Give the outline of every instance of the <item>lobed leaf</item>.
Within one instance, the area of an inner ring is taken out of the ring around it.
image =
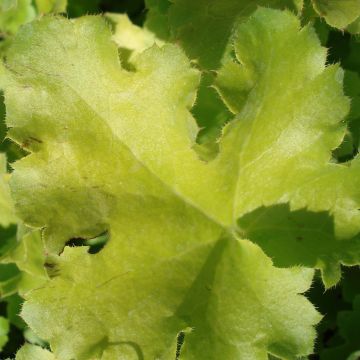
[[[312,271],[299,268],[276,269],[258,246],[239,238],[238,217],[252,210],[247,200],[251,190],[255,208],[265,203],[261,197],[270,196],[271,204],[286,201],[288,187],[274,184],[273,193],[249,185],[247,190],[238,184],[249,181],[247,170],[258,148],[244,146],[249,125],[262,117],[261,112],[267,101],[269,108],[280,85],[290,85],[282,100],[292,99],[286,108],[274,107],[269,126],[257,131],[259,150],[285,131],[303,140],[315,130],[303,115],[310,111],[322,133],[321,139],[314,135],[307,142],[317,153],[314,160],[295,143],[289,157],[280,146],[278,162],[274,164],[274,182],[279,181],[275,172],[294,163],[296,172],[310,167],[308,172],[294,182],[294,193],[313,169],[320,171],[327,163],[331,147],[342,139],[344,128],[338,124],[348,107],[334,68],[325,68],[325,55],[310,29],[301,30],[295,15],[262,8],[244,25],[239,28],[238,37],[254,39],[243,43],[242,54],[254,53],[253,84],[255,90],[249,93],[248,119],[236,118],[225,130],[217,157],[208,163],[200,159],[194,149],[198,129],[189,109],[193,106],[200,74],[191,67],[185,55],[175,46],[152,47],[133,59],[134,71],[128,72],[120,66],[116,47],[111,41],[111,33],[103,20],[96,17],[86,17],[71,21],[58,17],[44,17],[21,30],[8,53],[6,89],[7,121],[12,138],[30,151],[30,155],[15,164],[11,184],[18,211],[24,221],[34,227],[45,227],[46,250],[51,253],[51,278],[46,285],[28,294],[22,314],[36,334],[48,341],[58,359],[174,358],[177,350],[183,359],[197,359],[205,348],[209,358],[243,358],[266,359],[269,353],[286,359],[311,353],[315,334],[313,327],[321,317],[301,294],[310,286]],[[63,247],[70,239],[95,237],[108,230],[110,239],[99,253],[89,254],[86,247]],[[317,90],[320,98],[309,106],[310,93],[303,103],[296,95]],[[282,71],[268,55],[273,51],[274,60],[284,59],[281,65],[292,63],[292,72],[285,66]],[[282,47],[266,38],[267,34],[279,37],[280,27],[285,35],[279,39]],[[295,56],[285,49],[290,42],[298,47]],[[178,334],[185,334],[183,348],[177,349]],[[333,110],[333,117],[324,119],[324,106]],[[294,120],[287,126],[289,109]],[[275,86],[268,92],[267,81]],[[273,80],[282,75],[283,82]],[[299,62],[298,52],[305,59]]]
[[[314,31],[308,26],[300,30],[298,20],[289,14],[280,16],[261,10],[239,29],[235,46],[237,61],[228,62],[219,72],[217,83],[218,90],[231,111],[235,114],[235,118],[225,129],[220,145],[219,162],[228,163],[234,148],[238,149],[239,156],[233,166],[237,171],[233,209],[234,220],[260,207],[289,202],[291,210],[306,208],[311,211],[329,211],[335,222],[335,234],[339,246],[347,246],[343,240],[352,238],[359,233],[359,160],[340,165],[332,162],[332,150],[340,145],[345,134],[345,127],[341,121],[349,111],[349,102],[342,92],[342,72],[334,65],[325,67],[326,50],[321,48]],[[332,269],[329,274],[323,273],[328,287],[340,279],[340,267],[327,261],[322,266]],[[348,254],[351,265],[358,260],[357,245],[352,244]],[[343,262],[348,263],[344,254]]]
[[[344,29],[348,26],[356,27],[356,25],[350,25],[354,22],[357,21],[360,16],[360,0],[312,0],[312,1],[314,8],[319,15],[319,16],[324,17],[327,23],[332,26],[340,29]]]

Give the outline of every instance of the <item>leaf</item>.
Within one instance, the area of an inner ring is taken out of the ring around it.
[[[55,13],[61,13],[66,11],[67,4],[67,0],[35,0],[36,5],[37,9],[40,14]]]
[[[221,137],[221,132],[226,123],[232,118],[232,113],[228,110],[213,86],[214,78],[214,74],[203,72],[197,95],[196,102],[192,109],[192,113],[200,129],[197,138],[197,144],[195,144],[194,149],[206,160],[211,160],[218,154],[219,150],[218,141]]]
[[[0,351],[2,350],[4,346],[7,342],[8,341],[9,323],[7,319],[3,317],[0,317]]]
[[[47,336],[58,358],[96,358],[109,359],[121,357],[130,358],[137,353],[145,357],[173,358],[176,332],[194,326],[193,332],[185,335],[184,358],[196,359],[208,349],[206,355],[210,358],[221,358],[227,359],[252,357],[266,359],[266,349],[279,356],[290,357],[297,353],[311,352],[313,331],[304,330],[304,324],[314,324],[320,318],[303,297],[291,295],[308,289],[311,279],[311,273],[301,269],[281,270],[272,267],[271,263],[258,247],[248,242],[223,239],[214,244],[204,244],[171,257],[163,257],[158,253],[153,255],[148,250],[153,240],[146,242],[146,235],[141,238],[135,238],[135,232],[131,239],[145,244],[135,253],[140,266],[135,267],[133,245],[127,246],[118,241],[113,242],[95,257],[84,256],[86,249],[66,247],[59,259],[58,270],[61,275],[53,280],[51,287],[34,292],[21,314],[42,338]],[[115,259],[111,254],[118,254],[120,247],[128,263],[113,267]],[[301,308],[302,316],[297,323],[294,315]],[[289,326],[288,319],[295,319],[294,327]],[[198,274],[192,283],[188,283],[194,273]],[[62,330],[65,325],[76,332]],[[106,278],[95,274],[103,274],[106,268]],[[255,336],[258,340],[255,346],[252,341]],[[274,298],[279,299],[281,303],[273,303]],[[243,343],[241,347],[234,345],[239,341]],[[148,233],[150,229],[146,226],[142,229]],[[169,354],[163,353],[168,348]]]
[[[232,31],[236,24],[240,23],[245,20],[248,16],[260,6],[270,7],[283,9],[287,8],[297,12],[301,10],[303,2],[302,0],[257,0],[259,1],[247,0],[240,1],[234,0],[201,0],[197,1],[185,0],[177,0],[172,2],[165,0],[153,0],[146,3],[150,9],[146,26],[156,34],[179,44],[185,51],[189,58],[198,61],[201,68],[210,69],[214,69],[218,68],[222,60],[231,49],[229,44],[232,37]],[[170,34],[166,36],[162,35],[167,32]],[[161,31],[157,31],[159,26]]]
[[[2,277],[0,284],[1,295],[4,297],[12,295],[18,292],[22,296],[31,290],[44,284],[48,278],[47,273],[44,267],[45,259],[44,248],[40,233],[41,232],[35,231],[34,232],[30,232],[23,236],[19,242],[16,238],[10,239],[7,245],[7,249],[2,251],[4,252],[0,258],[0,266],[2,273]]]
[[[45,256],[43,249],[42,239],[41,238],[40,233],[35,231],[36,232],[30,232],[23,236],[21,241],[19,241],[13,249],[12,249],[4,256],[0,260],[2,264],[13,263],[23,272],[23,277],[25,277],[25,281],[29,281],[33,282],[37,280],[41,285],[48,277],[44,268]],[[20,289],[20,295],[23,293]]]
[[[346,119],[348,126],[348,131],[343,140],[342,144],[334,151],[334,155],[337,160],[341,162],[351,160],[354,156],[354,154],[357,154],[360,143],[360,79],[359,75],[355,72],[350,71],[346,71],[344,79],[344,91],[347,96],[351,99],[351,108],[349,113]]]
[[[148,9],[148,12],[146,18],[145,24],[145,28],[148,29],[155,34],[159,38],[163,40],[168,40],[170,37],[170,33],[168,15],[168,11],[172,3],[168,0],[145,0],[145,4]]]
[[[123,65],[124,66],[132,62],[132,58],[141,52],[155,44],[161,46],[163,42],[155,37],[153,33],[132,23],[126,14],[116,14],[108,13],[104,15],[110,22],[114,24],[114,30],[113,39],[119,48],[120,52],[120,59]]]
[[[17,294],[12,296],[5,299],[6,303],[6,316],[10,323],[17,327],[17,328],[22,330],[26,328],[27,327],[24,321],[20,316],[21,309],[24,300],[18,295]]]
[[[360,32],[360,18],[359,16],[356,20],[347,27],[347,31],[348,31],[353,34],[359,34]]]
[[[348,116],[349,129],[351,133],[352,137],[353,143],[356,149],[358,149],[360,145],[360,84],[360,77],[356,72],[346,71],[345,75],[344,88],[346,93],[351,99],[351,110]]]
[[[356,20],[360,15],[360,1],[358,0],[312,0],[313,5],[319,16],[324,17],[327,23],[332,26],[341,29],[345,28]]]
[[[0,0],[0,32],[15,34],[18,30],[21,25],[27,23],[35,18],[35,11],[31,3],[31,0]]]
[[[5,227],[9,226],[9,225],[17,222],[17,218],[15,214],[14,205],[10,195],[10,189],[8,184],[9,176],[6,172],[6,159],[5,155],[0,153],[0,210],[1,208],[0,217],[0,226]]]
[[[320,319],[318,313],[301,294],[311,285],[312,269],[276,269],[258,246],[237,237],[237,213],[232,212],[237,180],[238,147],[224,147],[217,158],[207,163],[201,160],[193,149],[198,130],[189,110],[194,103],[200,73],[191,68],[185,55],[175,46],[152,47],[134,59],[134,72],[121,69],[116,48],[110,39],[111,35],[107,25],[98,17],[85,17],[71,21],[58,17],[45,17],[21,30],[9,51],[7,59],[8,78],[5,93],[10,136],[31,151],[30,155],[15,164],[11,184],[18,211],[26,223],[34,227],[44,227],[47,251],[51,256],[51,278],[48,283],[27,295],[22,315],[37,335],[49,341],[57,359],[130,358],[136,357],[174,359],[179,335],[185,333],[185,341],[179,355],[187,359],[198,359],[204,348],[212,359],[254,358],[266,360],[268,352],[280,357],[291,358],[311,353],[315,334],[313,327]],[[272,31],[271,25],[279,23],[286,32],[299,34],[290,25],[297,21],[293,14],[261,9],[257,14],[261,25]],[[87,247],[63,247],[70,239],[95,237],[108,230],[110,239],[100,252],[89,255]],[[222,145],[229,144],[230,127],[222,140]],[[272,22],[260,21],[266,15],[274,18]]]
[[[340,120],[348,113],[349,105],[341,90],[342,74],[336,65],[325,67],[325,51],[321,47],[311,27],[305,27],[299,33],[297,20],[292,16],[277,18],[264,11],[260,11],[246,24],[241,26],[236,36],[235,51],[239,62],[228,62],[219,72],[217,83],[218,90],[228,106],[235,114],[235,119],[225,129],[219,159],[236,147],[240,153],[239,161],[236,165],[239,169],[234,206],[234,218],[240,217],[260,207],[289,202],[291,210],[305,208],[311,212],[330,211],[330,215],[334,218],[336,238],[340,240],[352,238],[359,233],[359,159],[344,165],[331,163],[331,151],[340,144],[346,131]],[[333,276],[328,285],[341,277],[339,273]],[[357,252],[347,256],[357,258]],[[287,32],[283,31],[284,26],[288,28]],[[331,264],[323,264],[332,268]]]
[[[18,352],[15,360],[56,360],[56,359],[53,354],[52,354],[48,351],[38,346],[27,344],[25,344]]]
[[[126,49],[135,53],[144,51],[145,49],[149,48],[156,42],[156,38],[153,33],[133,24],[130,20],[126,14],[118,14],[106,13],[105,17],[115,24],[115,28],[114,32],[113,39],[120,49],[121,48]],[[161,44],[160,40],[157,44]]]
[[[327,287],[334,285],[340,280],[340,262],[350,265],[360,262],[360,245],[359,236],[341,241],[337,240],[334,233],[333,219],[325,212],[311,212],[304,209],[291,212],[288,205],[278,205],[270,207],[262,207],[242,217],[239,221],[239,225],[242,230],[242,236],[256,242],[274,262],[275,266],[284,267],[289,267],[300,264],[310,268],[316,268],[321,269],[324,282]]]
[[[213,87],[212,87],[214,76],[209,73],[203,73],[199,87],[195,104],[192,110],[194,116],[200,129],[197,140],[200,145],[196,147],[197,152],[206,159],[211,159],[217,154],[218,148],[215,144],[216,140],[220,137],[222,128],[230,117],[229,113]],[[149,31],[146,27],[142,28],[132,24],[127,15],[106,13],[106,17],[114,26],[113,33],[114,31],[113,39],[119,48],[120,58],[123,67],[130,70],[134,70],[133,59],[140,53],[150,47],[155,43],[160,47],[165,43],[155,36],[153,32]]]

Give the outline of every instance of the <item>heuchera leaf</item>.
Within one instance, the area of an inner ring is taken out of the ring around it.
[[[163,42],[159,39],[150,31],[133,24],[126,14],[122,14],[106,13],[105,16],[114,26],[114,30],[113,39],[119,48],[120,54],[120,59],[123,66],[129,65],[131,62],[133,57],[137,54],[152,46],[154,44],[161,46]]]
[[[0,153],[0,210],[1,208],[0,217],[0,227],[6,227],[17,222],[18,220],[16,216],[15,217],[15,212],[13,202],[10,195],[10,190],[8,182],[10,176],[6,172],[6,159],[5,155]]]
[[[359,16],[356,20],[347,27],[347,31],[348,31],[353,34],[359,34],[360,32],[360,18]]]
[[[321,17],[324,17],[327,23],[332,26],[341,29],[343,29],[357,20],[360,16],[360,0],[312,0],[314,8]]]
[[[310,211],[329,211],[334,218],[336,239],[344,240],[337,245],[346,249],[348,255],[343,258],[344,263],[357,263],[359,254],[353,250],[358,248],[358,234],[360,230],[359,205],[359,158],[342,166],[331,162],[331,151],[341,144],[346,129],[341,121],[349,111],[349,102],[342,93],[342,72],[336,65],[325,67],[325,50],[321,48],[313,30],[309,27],[298,30],[298,21],[291,16],[279,18],[261,10],[248,24],[242,25],[236,35],[235,48],[237,61],[226,63],[218,73],[217,85],[219,92],[235,115],[235,120],[225,128],[219,158],[236,147],[240,153],[238,161],[237,193],[233,207],[235,217],[239,217],[262,206],[270,206],[277,203],[290,202],[290,210],[306,208]],[[332,263],[325,261],[322,266],[324,279],[327,286],[335,284],[340,279],[340,268],[338,262]],[[288,32],[282,31],[285,22]],[[335,258],[340,255],[333,253]]]
[[[17,327],[19,329],[23,330],[27,327],[24,321],[20,316],[20,313],[22,305],[24,300],[18,295],[17,294],[6,298],[6,316],[10,323]]]
[[[2,298],[18,292],[22,295],[31,289],[44,283],[48,279],[44,266],[45,258],[44,247],[39,231],[29,232],[23,235],[19,233],[18,239],[10,228],[6,229],[11,224],[16,224],[20,221],[15,214],[14,206],[10,194],[10,189],[8,184],[8,180],[10,175],[6,173],[6,159],[4,154],[0,154],[1,170],[0,177],[0,269],[1,273],[0,278],[0,291]]]
[[[35,0],[36,5],[37,9],[40,14],[54,13],[58,13],[65,12],[66,10],[67,4],[67,0]]]
[[[6,296],[18,293],[22,296],[31,290],[44,284],[48,278],[45,268],[44,269],[45,258],[44,247],[39,230],[25,234],[19,242],[16,238],[11,238],[6,245],[7,245],[7,250],[0,258],[1,270],[7,275],[0,287],[2,296]]]
[[[22,315],[36,333],[49,342],[57,359],[175,358],[179,333],[186,335],[179,357],[185,359],[198,359],[204,357],[211,359],[267,359],[267,352],[286,359],[311,353],[315,333],[313,327],[320,319],[319,314],[301,294],[310,286],[313,271],[299,268],[277,269],[257,245],[239,237],[237,218],[252,207],[246,202],[247,191],[253,191],[256,206],[260,206],[259,194],[266,194],[264,189],[243,188],[238,184],[246,179],[246,164],[238,160],[255,152],[243,146],[247,123],[255,122],[252,113],[261,113],[256,102],[249,105],[248,118],[235,120],[227,127],[222,139],[219,155],[209,163],[200,160],[193,148],[198,129],[189,111],[194,102],[200,75],[190,65],[185,55],[175,46],[152,47],[134,59],[135,72],[128,72],[120,67],[117,50],[104,21],[96,17],[86,17],[71,21],[58,17],[45,17],[22,29],[7,54],[8,77],[5,92],[10,136],[31,151],[30,155],[15,164],[11,184],[18,212],[28,225],[45,228],[47,251],[52,253],[52,278],[48,284],[28,294]],[[324,67],[324,57],[313,33],[308,29],[300,30],[298,21],[293,14],[262,9],[246,24],[239,28],[239,36],[252,34],[255,44],[262,42],[262,50],[253,48],[251,43],[243,43],[242,53],[255,52],[255,61],[263,56],[265,66],[272,48],[274,59],[282,58],[293,65],[290,73],[271,67],[267,76],[283,76],[281,84],[291,93],[294,79],[299,78],[303,87],[319,91],[319,98],[311,108],[312,117],[318,120],[329,143],[341,140],[343,129],[337,129],[336,124],[346,112],[348,105],[342,94],[337,69]],[[300,122],[308,109],[309,97],[284,108],[276,107],[268,121],[302,139],[313,132]],[[99,253],[89,254],[86,247],[63,247],[69,239],[94,237],[106,230],[111,238]],[[263,75],[254,68],[259,88],[250,97],[259,100],[279,94],[278,84],[269,95],[260,80]],[[308,167],[315,163],[295,147],[288,149],[293,156]],[[278,35],[280,27],[284,34],[281,47],[263,39],[264,34]],[[334,113],[328,129],[322,115],[323,101]],[[290,41],[298,47],[303,61],[285,49]],[[289,110],[293,115],[292,130],[285,127],[282,118]],[[273,202],[282,200],[281,185],[275,184]],[[293,162],[279,151],[278,166]],[[269,133],[257,142],[274,140]],[[320,146],[311,136],[308,146]]]
[[[169,22],[168,17],[168,11],[172,3],[168,0],[145,0],[145,4],[148,9],[148,12],[146,18],[145,24],[145,28],[149,29],[152,32],[158,37],[163,40],[169,40],[170,36]]]
[[[244,216],[239,220],[239,224],[243,232],[243,236],[248,238],[260,245],[267,255],[271,257],[274,262],[275,266],[286,267],[290,267],[296,264],[301,264],[309,267],[321,269],[324,282],[326,286],[331,286],[339,281],[340,273],[340,262],[352,265],[358,263],[360,260],[359,256],[360,252],[360,240],[359,235],[345,241],[338,241],[334,233],[333,219],[329,216],[327,212],[312,212],[303,210],[291,211],[288,205],[276,205],[271,207],[262,207]]]
[[[115,28],[114,31],[113,39],[119,47],[136,53],[141,52],[146,49],[152,46],[156,41],[159,46],[161,43],[161,41],[156,39],[155,35],[146,29],[144,29],[132,23],[126,14],[122,14],[106,13],[105,16],[113,23]]]
[[[28,360],[32,359],[41,360],[57,360],[52,353],[49,352],[49,351],[38,346],[33,345],[29,344],[26,344],[19,350],[16,356],[16,360]]]
[[[188,0],[178,0],[174,1],[162,0],[148,0],[147,5],[150,9],[146,26],[160,37],[167,33],[166,39],[176,42],[183,48],[190,59],[198,60],[200,67],[207,69],[217,69],[225,55],[231,50],[229,44],[232,37],[232,30],[236,24],[243,21],[259,6],[263,6],[284,9],[286,8],[298,12],[302,9],[303,0],[260,0],[256,1],[250,0],[200,0],[196,1]],[[168,26],[167,31],[163,30]]]
[[[34,19],[35,15],[35,10],[32,4],[31,0],[0,0],[0,31],[5,33],[11,34],[15,34],[21,25]]]
[[[0,351],[1,351],[3,347],[7,342],[8,340],[9,324],[8,320],[5,318],[0,316]]]

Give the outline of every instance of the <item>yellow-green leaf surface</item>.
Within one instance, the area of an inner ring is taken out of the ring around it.
[[[229,44],[235,24],[242,22],[254,11],[260,6],[284,9],[286,8],[296,12],[300,11],[303,4],[303,0],[215,0],[200,0],[196,1],[188,0],[177,0],[173,1],[161,0],[151,0],[146,3],[150,9],[148,16],[149,20],[145,25],[156,34],[162,35],[167,32],[164,30],[167,26],[168,38],[177,43],[182,47],[190,58],[196,60],[202,68],[209,69],[213,69],[217,68],[227,52],[231,50]]]
[[[3,274],[0,284],[1,296],[8,296],[17,292],[22,296],[29,292],[29,291],[42,285],[47,281],[48,277],[44,267],[45,261],[45,255],[43,242],[39,231],[26,233],[20,240],[13,238],[8,241],[7,248],[1,256],[0,259],[0,268]]]
[[[131,62],[134,56],[155,44],[161,45],[162,41],[156,38],[154,34],[148,30],[133,24],[126,14],[120,14],[108,13],[104,16],[113,24],[114,30],[113,39],[119,48],[121,57],[122,64],[124,63]]]
[[[271,17],[264,11],[259,13],[248,25],[240,26],[235,45],[237,61],[229,62],[220,70],[217,81],[217,87],[224,100],[235,115],[235,119],[224,130],[219,160],[236,147],[241,152],[236,165],[239,169],[233,212],[235,219],[263,205],[267,206],[283,202],[290,202],[292,210],[306,208],[311,211],[330,211],[335,223],[335,234],[338,240],[343,239],[342,246],[354,249],[354,244],[346,241],[359,233],[360,221],[358,208],[360,199],[359,186],[359,159],[355,159],[352,163],[340,165],[331,162],[331,150],[340,145],[345,134],[345,129],[340,120],[345,117],[349,109],[349,101],[342,94],[342,72],[336,65],[325,67],[325,50],[321,48],[312,28],[306,27],[299,31],[297,21],[292,17],[288,17],[288,27],[294,29],[285,33],[275,17]],[[327,285],[334,284],[340,277],[339,269],[336,273],[328,273]],[[272,31],[268,31],[268,24],[272,24]]]
[[[49,351],[38,346],[33,345],[29,344],[26,344],[17,352],[15,360],[56,360],[56,359],[53,354],[52,355]]]
[[[341,29],[345,28],[357,20],[360,15],[360,0],[312,0],[314,8],[320,16],[325,18],[326,22],[330,25]]]
[[[54,13],[58,13],[65,12],[66,10],[67,4],[67,0],[35,0],[36,5],[37,9],[40,14]]]
[[[7,342],[8,341],[8,337],[9,327],[10,329],[9,321],[5,318],[0,316],[0,352],[4,346]]]
[[[3,298],[17,292],[23,294],[34,288],[44,283],[48,279],[44,266],[45,258],[43,242],[39,232],[35,231],[22,235],[18,230],[19,240],[15,235],[9,225],[16,224],[20,221],[15,214],[14,204],[10,194],[9,182],[10,174],[6,173],[6,158],[4,154],[0,154],[1,170],[0,177],[0,274],[0,293]]]
[[[114,32],[113,39],[118,46],[119,47],[130,51],[137,52],[141,52],[146,49],[152,46],[156,41],[155,35],[146,29],[144,29],[132,23],[126,14],[120,14],[109,13],[105,14],[106,18],[113,22],[115,27]]]
[[[267,352],[288,360],[311,353],[314,336],[313,326],[320,316],[301,294],[310,286],[312,271],[299,268],[277,269],[257,245],[242,239],[238,218],[258,208],[290,201],[292,208],[308,207],[312,211],[330,211],[334,219],[336,237],[354,236],[359,230],[357,166],[330,164],[331,150],[341,143],[345,130],[341,122],[350,107],[342,92],[342,74],[337,66],[325,67],[325,53],[311,27],[301,29],[298,19],[289,12],[261,9],[236,31],[235,50],[241,62],[226,66],[219,74],[219,91],[235,115],[223,133],[217,157],[209,162],[202,161],[194,149],[198,128],[189,111],[194,104],[199,76],[180,49],[172,45],[150,48],[133,59],[134,71],[129,72],[121,68],[116,47],[105,22],[98,17],[86,17],[71,21],[58,17],[44,17],[21,30],[7,55],[6,106],[10,136],[32,153],[15,164],[11,185],[18,212],[27,225],[44,228],[47,251],[51,253],[51,279],[48,284],[30,293],[22,313],[33,330],[50,343],[57,359],[175,359],[178,333],[186,333],[180,357],[184,359],[267,359]],[[107,230],[110,240],[99,253],[89,254],[86,247],[63,247],[70,239],[95,237]]]
[[[31,0],[0,0],[0,32],[12,34],[15,34],[20,26],[25,23],[31,21],[35,16],[35,10],[32,4]]]
[[[14,205],[11,198],[9,184],[8,185],[9,178],[9,174],[6,173],[6,158],[4,154],[0,154],[0,227],[6,227],[13,223],[17,223],[17,218],[15,215]]]

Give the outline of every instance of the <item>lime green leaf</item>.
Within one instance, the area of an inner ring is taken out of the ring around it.
[[[324,17],[327,23],[332,26],[341,29],[345,28],[356,20],[360,15],[360,0],[312,0],[314,8],[321,17]]]
[[[131,63],[134,56],[155,44],[161,45],[162,41],[156,38],[154,34],[148,30],[135,25],[132,23],[126,14],[117,14],[107,13],[105,15],[108,20],[114,24],[114,30],[113,39],[119,48],[120,52],[120,56],[123,64]]]
[[[130,20],[126,14],[118,14],[106,13],[105,17],[115,24],[115,28],[114,32],[113,39],[119,48],[123,48],[129,50],[129,51],[140,52],[150,47],[155,43],[156,39],[155,35],[149,31],[138,26],[133,24]],[[162,42],[159,40],[158,44]]]
[[[205,158],[212,158],[218,152],[218,148],[215,144],[216,140],[220,137],[222,128],[230,117],[229,113],[213,87],[212,87],[214,76],[209,73],[203,73],[197,96],[196,102],[192,111],[200,129],[197,140],[201,146],[196,146],[196,150]],[[146,28],[142,28],[131,23],[127,15],[107,13],[105,16],[113,25],[113,39],[119,48],[120,58],[123,67],[132,70],[134,69],[133,60],[139,53],[150,47],[155,43],[160,46],[163,46],[163,41],[155,37],[154,33],[150,31]]]
[[[311,352],[312,343],[308,342],[309,334],[303,333],[301,326],[295,325],[293,329],[287,328],[286,330],[271,320],[273,314],[281,322],[293,312],[303,311],[305,323],[320,320],[319,316],[308,308],[308,304],[301,297],[289,299],[281,298],[280,293],[301,292],[309,286],[312,276],[308,273],[308,281],[304,275],[306,271],[299,269],[285,270],[275,269],[259,248],[249,242],[242,241],[238,243],[233,242],[228,246],[214,249],[212,257],[208,259],[195,284],[191,289],[185,301],[178,311],[194,318],[193,322],[194,330],[185,336],[185,342],[181,354],[181,359],[217,358],[240,359],[266,359],[267,355],[262,347],[266,342],[269,353],[285,359],[293,357],[295,353],[301,354],[300,347],[307,343],[305,352]],[[205,271],[216,257],[219,257],[218,252],[222,253],[222,258],[219,262],[214,277],[213,285],[206,289],[200,289],[202,280],[208,284],[212,274]],[[298,342],[291,344],[288,340],[289,336],[298,336]],[[231,285],[225,281],[231,273]],[[285,311],[281,314],[278,313],[278,305]],[[216,327],[216,331],[211,335],[211,329]],[[244,339],[239,347],[238,339]],[[210,346],[214,342],[218,343],[216,347]],[[280,301],[275,306],[274,299]],[[200,309],[207,308],[205,313]],[[213,318],[209,318],[209,314],[213,314]],[[260,285],[255,289],[254,284]],[[210,291],[210,295],[205,294]]]
[[[35,15],[35,10],[32,5],[30,0],[0,0],[0,32],[15,34],[20,26],[34,19]]]
[[[342,73],[337,66],[325,66],[326,51],[320,45],[313,30],[307,26],[300,31],[298,22],[293,16],[262,10],[255,14],[248,23],[241,25],[236,35],[235,50],[238,62],[229,62],[219,71],[217,86],[221,95],[228,106],[235,114],[235,119],[225,128],[220,147],[219,161],[227,162],[236,147],[240,153],[239,159],[233,166],[239,169],[233,213],[235,219],[264,205],[268,206],[278,203],[290,202],[292,210],[306,208],[311,211],[330,211],[335,223],[335,236],[340,240],[354,237],[360,230],[359,206],[360,202],[359,182],[360,176],[359,159],[354,160],[352,164],[339,165],[331,163],[332,150],[342,142],[346,129],[341,121],[346,115],[349,109],[349,102],[342,92]],[[327,281],[328,286],[340,277],[339,273],[332,276],[333,281]],[[358,255],[354,252],[348,255],[350,259],[357,259]],[[328,263],[323,266],[334,269],[333,265]],[[347,257],[343,258],[347,264]]]
[[[7,280],[2,287],[2,295],[4,296],[11,295],[17,292],[21,295],[25,294],[33,288],[40,286],[46,282],[48,278],[47,273],[44,267],[45,259],[44,247],[40,233],[37,231],[27,233],[27,234],[22,237],[21,242],[14,238],[13,237],[11,247],[0,259],[0,263],[7,275],[5,279]]]
[[[151,47],[133,59],[135,72],[128,72],[120,67],[116,46],[111,42],[111,33],[103,20],[96,17],[86,17],[71,21],[58,17],[44,17],[21,30],[8,53],[7,62],[8,76],[6,89],[7,123],[11,127],[10,136],[30,150],[31,154],[14,165],[12,188],[19,213],[28,225],[45,228],[44,234],[51,261],[51,278],[48,283],[27,294],[22,315],[37,335],[49,341],[57,359],[111,359],[136,357],[174,359],[179,334],[186,333],[182,352],[187,359],[198,359],[204,348],[213,359],[253,358],[262,360],[270,353],[282,357],[294,358],[311,352],[315,333],[313,328],[320,316],[302,295],[310,285],[313,270],[275,268],[258,246],[237,237],[233,206],[238,173],[237,168],[238,148],[225,149],[210,163],[202,162],[193,148],[198,130],[189,110],[194,104],[200,74],[191,67],[187,58],[176,46]],[[109,241],[99,253],[89,255],[87,247],[63,247],[70,239],[95,237],[105,231],[109,232]],[[258,14],[270,13],[286,30],[288,18],[296,22],[291,14],[262,9]],[[230,141],[225,135],[222,144]],[[61,40],[55,35],[61,33]]]
[[[59,359],[76,358],[88,359],[102,357],[101,359],[130,358],[138,353],[145,358],[173,358],[177,332],[190,328],[194,329],[186,334],[182,353],[184,359],[197,359],[206,353],[206,358],[222,359],[246,358],[265,359],[267,351],[286,358],[311,352],[314,333],[309,327],[321,318],[303,297],[294,294],[304,292],[309,287],[312,276],[311,272],[299,269],[285,270],[276,269],[258,247],[249,242],[230,239],[220,239],[215,244],[205,243],[195,246],[189,245],[188,250],[170,254],[170,244],[166,249],[166,257],[156,250],[156,254],[149,252],[154,240],[148,237],[154,225],[146,223],[143,227],[144,234],[126,234],[135,242],[140,242],[142,246],[136,248],[136,263],[134,259],[134,246],[114,237],[103,251],[94,256],[86,255],[86,248],[66,248],[58,260],[58,271],[61,275],[53,279],[48,287],[37,290],[25,304],[22,315],[41,337],[47,338]],[[115,256],[121,250],[124,260],[114,267]]]
[[[40,14],[54,13],[58,13],[65,12],[66,10],[67,4],[67,0],[35,0],[36,5],[37,9]]]
[[[49,351],[38,346],[27,344],[25,344],[18,352],[15,360],[56,360],[55,356],[49,352]]]
[[[8,339],[9,325],[9,321],[5,318],[0,316],[0,352],[6,343],[7,343]]]
[[[8,184],[9,176],[6,172],[6,158],[4,154],[0,154],[0,226],[6,227],[17,222],[17,218],[15,215],[14,205],[10,195],[10,189]]]
[[[27,265],[28,257],[36,256],[36,252],[33,254],[26,253],[28,249],[24,248],[24,243],[18,244],[15,234],[15,226],[8,226],[18,222],[15,212],[13,202],[10,195],[10,191],[8,183],[8,178],[10,175],[6,173],[6,159],[4,154],[0,154],[1,167],[0,190],[0,245],[0,267],[1,271],[0,282],[0,292],[2,297],[6,297],[18,292],[20,287],[22,291],[30,288],[24,285],[28,284],[30,279],[26,279],[27,275],[22,274],[16,263],[21,259],[21,252],[25,250],[24,257],[21,265],[25,267],[31,266],[31,262]],[[35,243],[32,243],[32,248]]]
[[[36,345],[43,347],[47,347],[49,345],[45,341],[36,335],[33,330],[32,330],[28,327],[26,327],[23,332],[23,333],[25,340],[31,344]]]

